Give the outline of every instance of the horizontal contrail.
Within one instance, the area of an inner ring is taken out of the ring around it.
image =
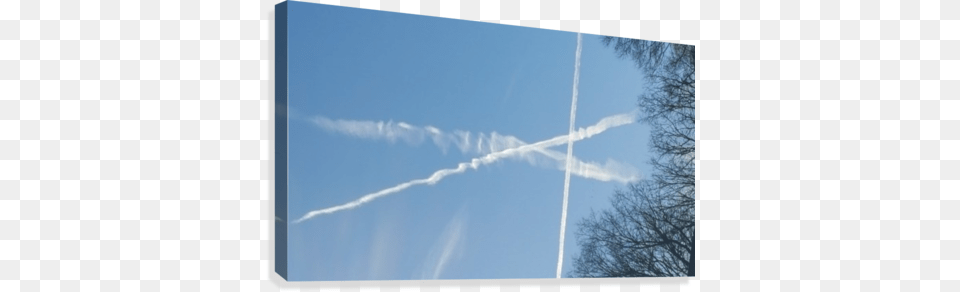
[[[497,134],[498,132],[474,134],[469,132],[457,130],[452,133],[445,132],[432,126],[417,127],[403,122],[383,121],[334,120],[322,116],[317,116],[310,120],[322,129],[332,132],[372,140],[383,140],[391,142],[402,141],[412,145],[418,145],[429,138],[434,144],[445,152],[452,145],[459,149],[462,153],[468,154],[472,153],[485,154],[522,146],[528,144],[513,136]],[[628,183],[639,179],[639,170],[629,165],[610,160],[604,165],[583,161],[573,156],[569,156],[570,164],[566,163],[568,159],[567,155],[557,151],[544,148],[539,148],[522,154],[516,158],[527,158],[528,163],[535,164],[532,154],[538,153],[559,163],[555,166],[562,171],[569,169],[572,174],[581,177],[603,181],[614,181],[622,183]]]
[[[445,152],[451,145],[456,147],[463,153],[487,153],[520,146],[525,143],[514,137],[502,135],[495,132],[488,135],[482,133],[475,135],[469,132],[457,130],[452,133],[446,133],[433,126],[417,127],[403,122],[381,121],[334,120],[322,116],[316,116],[311,121],[321,128],[328,131],[366,139],[379,140],[385,140],[392,143],[400,140],[412,145],[418,145],[428,138],[438,147]]]
[[[355,208],[381,197],[404,190],[412,186],[426,184],[431,185],[438,182],[448,175],[462,173],[469,168],[476,169],[480,166],[494,162],[504,158],[515,156],[545,148],[564,144],[570,141],[574,142],[588,138],[612,128],[633,123],[636,113],[616,115],[604,118],[596,124],[585,128],[581,128],[568,134],[537,142],[495,152],[461,163],[455,168],[442,169],[435,172],[428,178],[413,180],[363,196],[356,200],[340,205],[323,209],[310,211],[292,223],[298,223],[316,216]]]

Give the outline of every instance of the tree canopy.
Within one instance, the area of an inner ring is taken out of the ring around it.
[[[612,209],[593,213],[579,222],[577,236],[581,251],[574,259],[574,269],[569,275],[575,277],[646,277],[695,276],[695,119],[695,50],[694,46],[605,36],[602,43],[613,48],[621,58],[630,58],[643,73],[647,83],[646,91],[637,98],[642,114],[640,121],[650,125],[649,149],[652,157],[649,162],[653,171],[644,179],[614,193],[611,199]]]

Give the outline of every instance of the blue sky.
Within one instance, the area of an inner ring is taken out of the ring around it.
[[[415,185],[351,208],[294,222],[309,212],[340,205],[413,180],[430,178],[437,170],[457,168],[460,163],[524,143],[532,143],[568,134],[577,33],[547,30],[294,2],[289,13],[289,113],[289,265],[290,280],[381,280],[430,279],[553,278],[556,272],[564,176],[563,163],[541,153],[505,158],[441,178],[433,184]],[[580,81],[575,127],[589,127],[605,117],[632,112],[643,88],[641,73],[627,60],[621,60],[594,35],[583,35]],[[580,161],[613,169],[617,174],[648,173],[647,128],[639,122],[613,128],[574,144],[573,153]],[[566,275],[579,248],[576,243],[576,223],[591,210],[607,209],[609,195],[624,183],[575,175],[571,177],[563,271]],[[566,156],[565,144],[549,148]],[[378,131],[369,131],[376,122],[383,122]]]

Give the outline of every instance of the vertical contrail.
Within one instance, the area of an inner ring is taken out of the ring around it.
[[[573,135],[575,124],[575,118],[577,105],[579,77],[580,73],[580,66],[582,46],[582,37],[580,33],[577,34],[577,44],[575,56],[575,66],[572,93],[572,98],[570,115],[569,132],[567,144],[567,154],[563,196],[559,243],[559,251],[556,277],[561,279],[566,222],[568,201],[571,170],[573,154]]]

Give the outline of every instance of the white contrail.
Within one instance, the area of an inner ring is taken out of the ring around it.
[[[566,168],[564,184],[560,230],[559,241],[559,250],[556,277],[560,279],[562,268],[564,243],[566,222],[568,201],[570,180],[572,166],[573,148],[573,138],[569,137],[567,145],[567,151]],[[569,132],[572,134],[574,130],[578,91],[582,45],[582,37],[580,33],[577,34],[577,44],[575,56],[575,60],[574,77],[572,91],[572,97],[569,127]]]
[[[475,135],[465,131],[457,130],[451,133],[447,133],[433,126],[414,126],[403,122],[383,121],[334,120],[323,116],[316,116],[310,120],[322,129],[332,132],[372,140],[384,140],[392,142],[399,140],[415,145],[421,143],[429,136],[435,145],[445,151],[453,143],[461,152],[467,154],[472,153],[485,154],[528,144],[513,136],[499,134],[495,132],[488,134],[482,133]],[[639,179],[638,170],[630,165],[609,161],[603,166],[595,163],[582,161],[574,156],[567,156],[560,152],[545,148],[541,148],[531,152],[525,153],[518,158],[525,159],[529,163],[537,165],[533,154],[537,153],[558,162],[557,168],[562,171],[570,170],[573,175],[603,181],[616,181],[622,183],[628,183]],[[476,137],[476,142],[472,141],[471,137]]]
[[[469,168],[476,169],[480,166],[492,163],[501,159],[520,155],[533,151],[589,138],[608,129],[632,123],[637,111],[631,113],[616,115],[604,118],[596,124],[570,133],[534,143],[506,149],[488,154],[481,157],[471,159],[470,161],[461,163],[455,168],[442,169],[435,172],[427,178],[409,181],[389,188],[365,195],[353,201],[340,205],[308,212],[292,223],[298,223],[316,216],[355,208],[378,198],[404,190],[412,186],[426,184],[432,185],[438,182],[448,175],[462,173]]]
[[[570,170],[571,174],[585,178],[601,181],[614,181],[626,184],[640,179],[639,170],[631,165],[623,163],[610,159],[602,166],[596,163],[582,161],[575,157],[572,157],[569,167],[565,155],[559,152],[547,149],[536,149],[536,151],[550,159],[555,160],[557,169],[563,171]]]
[[[368,139],[382,139],[391,142],[395,142],[398,138],[412,144],[419,144],[425,138],[424,130],[412,127],[408,124],[402,122],[396,123],[392,121],[386,122],[380,121],[376,122],[370,121],[336,120],[332,120],[323,116],[319,116],[312,119],[315,124],[326,130]]]
[[[486,153],[519,146],[524,143],[513,136],[504,136],[495,132],[488,134],[481,133],[474,135],[469,132],[457,130],[452,133],[446,133],[435,127],[431,126],[418,127],[403,122],[381,121],[334,120],[323,116],[317,116],[309,120],[321,128],[331,132],[348,135],[360,138],[393,142],[401,140],[413,145],[417,145],[423,142],[426,138],[430,138],[434,144],[445,152],[452,144],[463,153]]]

